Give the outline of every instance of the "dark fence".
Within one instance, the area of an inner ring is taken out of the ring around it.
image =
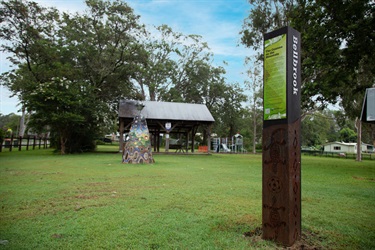
[[[306,155],[319,156],[324,157],[341,158],[352,159],[356,159],[357,155],[356,153],[347,153],[329,152],[321,151],[305,150],[301,150],[301,153]],[[361,156],[362,156],[362,160],[375,160],[375,153],[362,153]]]
[[[33,149],[49,148],[50,142],[49,138],[45,137],[32,136],[20,137],[13,137],[13,136],[9,138],[4,138],[2,143],[0,143],[0,152],[7,150],[11,151],[16,150],[21,151],[22,149],[26,150]]]

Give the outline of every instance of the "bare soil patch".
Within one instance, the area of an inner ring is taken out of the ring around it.
[[[293,246],[287,247],[282,246],[278,246],[276,249],[298,250],[314,250],[327,249],[327,247],[320,244],[324,239],[324,237],[320,236],[314,232],[306,231],[307,230],[303,231],[301,236],[299,240],[294,243]],[[243,236],[247,238],[254,243],[266,240],[262,239],[262,227],[258,227],[253,230],[244,233]]]

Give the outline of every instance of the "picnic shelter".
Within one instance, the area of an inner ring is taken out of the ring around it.
[[[211,130],[212,126],[215,121],[207,107],[203,104],[182,103],[174,102],[141,101],[132,100],[120,100],[119,107],[119,115],[120,147],[119,145],[120,152],[123,148],[124,142],[124,134],[129,132],[132,123],[135,116],[141,114],[146,119],[149,132],[151,136],[151,142],[154,148],[154,152],[160,152],[160,134],[165,134],[169,137],[169,134],[176,134],[177,137],[184,135],[186,139],[185,143],[181,146],[183,151],[189,152],[188,151],[190,145],[191,152],[194,152],[195,136],[199,127],[202,126],[206,134],[208,148],[207,152],[210,152]],[[142,110],[137,109],[140,103],[144,106]],[[189,146],[189,141],[191,142]]]

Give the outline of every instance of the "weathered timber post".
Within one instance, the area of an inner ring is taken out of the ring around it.
[[[123,152],[124,146],[124,123],[123,119],[119,118],[119,152]]]
[[[21,136],[19,136],[19,140],[18,144],[19,142],[18,146],[18,150],[21,151],[22,147],[22,143],[23,137]]]
[[[165,148],[165,152],[169,152],[169,141],[170,139],[169,138],[170,134],[169,136],[169,131],[167,131],[166,134]]]
[[[207,153],[210,154],[211,152],[211,132],[212,126],[211,124],[207,126],[207,131],[206,129],[207,137]]]
[[[30,135],[28,135],[27,139],[27,143],[26,150],[30,150],[29,149]]]
[[[10,143],[9,147],[10,145],[9,149],[10,153],[12,150],[14,141],[14,137],[12,133],[10,140]]]
[[[273,240],[285,246],[291,246],[301,235],[301,191],[300,120],[300,85],[301,81],[300,74],[300,33],[288,26],[264,35],[264,111],[263,134],[262,177],[262,239]]]
[[[35,150],[36,142],[36,135],[34,135],[33,142],[33,150]]]
[[[172,130],[174,127],[172,129],[172,125],[171,122],[166,122],[165,125],[164,130],[165,128],[166,133],[166,137],[165,152],[169,152],[170,134],[169,134]]]
[[[362,131],[362,121],[356,117],[355,126],[357,130],[357,144],[356,161],[362,161],[362,143],[362,135],[361,137]]]

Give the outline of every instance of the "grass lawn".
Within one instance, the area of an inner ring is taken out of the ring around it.
[[[155,155],[156,164],[150,165],[125,165],[121,163],[121,153],[110,153],[116,146],[100,146],[98,153],[60,156],[48,149],[6,152],[0,153],[0,249],[273,249],[278,247],[272,242],[262,240],[258,233],[250,237],[244,237],[245,232],[257,232],[261,224],[261,155],[232,155],[228,154],[202,155]],[[304,245],[324,249],[375,249],[375,161],[356,162],[351,159],[338,159],[309,156],[302,156],[302,228]]]

